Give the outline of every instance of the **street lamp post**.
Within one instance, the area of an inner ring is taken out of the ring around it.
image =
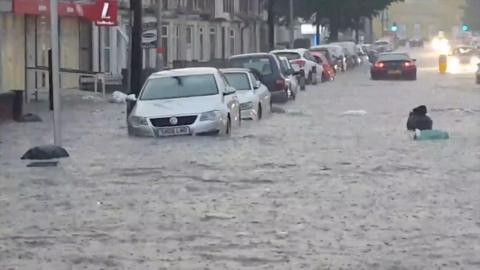
[[[54,144],[57,146],[61,146],[62,142],[61,137],[61,121],[60,116],[61,106],[60,83],[59,78],[60,74],[59,69],[59,44],[58,21],[58,0],[50,0],[50,15],[51,37],[51,45],[52,59],[51,63],[52,81],[51,81],[53,89],[53,115],[54,137]]]

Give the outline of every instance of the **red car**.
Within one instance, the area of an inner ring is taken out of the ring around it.
[[[334,68],[330,65],[329,61],[323,53],[319,51],[310,51],[311,55],[313,55],[317,62],[318,63],[322,65],[324,70],[322,76],[322,82],[334,80],[335,76],[335,72]]]

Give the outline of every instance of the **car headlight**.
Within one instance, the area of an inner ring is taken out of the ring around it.
[[[470,61],[472,65],[473,64],[475,65],[478,64],[480,62],[480,58],[478,57],[472,57]]]
[[[213,111],[205,112],[201,114],[200,121],[214,121],[219,119],[220,117],[220,111],[216,110]]]
[[[244,103],[241,103],[240,105],[240,109],[243,110],[248,110],[253,108],[253,102],[248,102]]]
[[[130,124],[133,126],[148,126],[148,123],[147,118],[143,117],[135,116],[130,116],[129,119]]]

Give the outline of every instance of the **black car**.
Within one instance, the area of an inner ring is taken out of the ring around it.
[[[289,96],[288,89],[288,85],[285,77],[282,73],[282,71],[279,58],[275,54],[269,53],[253,53],[251,54],[246,54],[236,55],[229,58],[229,66],[239,68],[247,68],[255,71],[261,82],[266,85],[272,95],[272,99],[283,101],[287,100]]]
[[[414,38],[409,40],[409,46],[412,47],[424,47],[424,40],[421,38]]]
[[[417,73],[416,60],[411,58],[408,54],[404,53],[383,53],[379,55],[377,61],[372,65],[371,70],[371,79],[375,80],[387,78],[401,78],[411,80],[417,80]]]

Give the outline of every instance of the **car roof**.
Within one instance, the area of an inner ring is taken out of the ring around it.
[[[402,56],[406,56],[407,58],[411,58],[409,54],[407,53],[402,53],[396,52],[398,53],[380,53],[378,56],[379,60],[382,56],[393,56],[391,57],[400,56],[398,57]]]
[[[209,67],[194,67],[192,68],[188,68],[174,69],[157,72],[151,75],[150,77],[159,77],[178,76],[194,75],[211,74],[215,74],[219,73],[217,68]]]
[[[223,68],[225,69],[220,69],[221,72],[226,73],[248,73],[246,72],[250,73],[251,71],[250,69],[246,68]]]
[[[271,53],[250,53],[246,54],[241,54],[235,55],[230,57],[230,59],[236,58],[253,57],[273,57],[275,56]]]
[[[270,52],[273,53],[283,53],[281,52],[290,53],[300,53],[300,54],[305,52],[309,50],[302,48],[298,48],[296,49],[289,49],[275,50]]]

